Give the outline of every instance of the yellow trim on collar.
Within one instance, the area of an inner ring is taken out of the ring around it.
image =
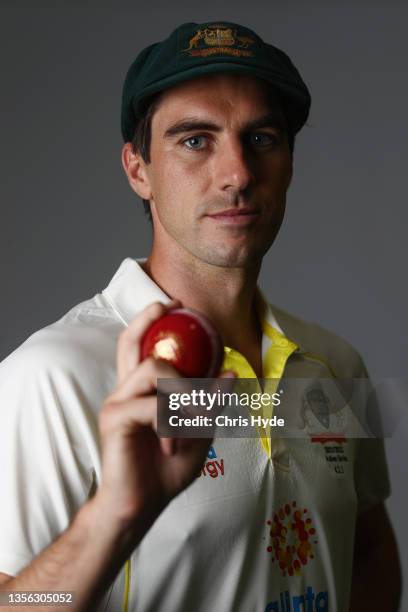
[[[263,390],[258,382],[256,392],[272,394],[276,392],[278,387],[279,382],[282,377],[288,359],[293,352],[299,348],[298,345],[289,339],[282,333],[270,325],[265,319],[265,310],[266,306],[260,295],[261,303],[258,312],[260,316],[263,333],[271,340],[271,344],[267,350],[263,358],[263,377],[266,383]],[[223,370],[234,370],[237,374],[238,378],[257,378],[255,373],[252,367],[244,356],[238,351],[225,345],[224,352]],[[266,435],[264,427],[259,429],[261,443],[269,458],[271,455],[271,448],[270,427],[266,427]],[[264,418],[270,418],[274,415],[272,402],[269,406],[264,406],[255,414],[260,414]]]
[[[131,583],[131,559],[129,558],[125,564],[125,581],[123,597],[122,608],[122,612],[128,612],[129,600],[130,589]]]

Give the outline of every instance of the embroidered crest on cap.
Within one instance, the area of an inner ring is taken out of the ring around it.
[[[198,29],[193,37],[190,39],[188,48],[182,50],[192,56],[206,57],[215,54],[235,56],[253,57],[254,53],[247,48],[256,43],[255,40],[249,36],[239,35],[237,29],[220,24],[207,26],[205,29]]]

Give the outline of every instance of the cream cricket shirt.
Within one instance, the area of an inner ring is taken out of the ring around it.
[[[313,439],[313,422],[309,439],[215,439],[200,476],[165,509],[132,556],[129,571],[124,568],[99,609],[107,611],[170,612],[282,612],[347,611],[352,567],[354,526],[357,514],[382,501],[390,493],[382,441],[345,439],[336,452],[343,457],[341,465],[328,462],[325,441]],[[62,319],[34,334],[0,365],[0,571],[14,576],[66,528],[78,509],[92,495],[101,473],[96,417],[104,400],[115,386],[116,341],[121,330],[150,302],[170,300],[134,260],[125,259],[106,290],[69,311]],[[265,377],[329,377],[361,377],[367,375],[358,354],[343,340],[317,326],[308,324],[262,302],[260,308],[263,329],[262,352]],[[256,376],[243,356],[226,347],[224,367],[234,367],[242,378]]]

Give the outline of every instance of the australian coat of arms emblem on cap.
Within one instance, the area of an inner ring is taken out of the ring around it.
[[[205,57],[218,54],[240,57],[253,57],[254,53],[249,49],[256,41],[250,37],[245,35],[240,35],[237,28],[233,28],[222,24],[212,24],[202,28],[198,29],[189,41],[189,46],[182,50],[192,56]]]

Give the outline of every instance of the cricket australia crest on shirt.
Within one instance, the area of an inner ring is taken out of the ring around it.
[[[253,57],[254,53],[249,48],[256,43],[254,39],[248,36],[239,34],[237,28],[233,28],[222,24],[214,24],[198,30],[190,40],[188,48],[182,50],[192,56],[205,57],[213,55],[227,55],[239,57]]]

